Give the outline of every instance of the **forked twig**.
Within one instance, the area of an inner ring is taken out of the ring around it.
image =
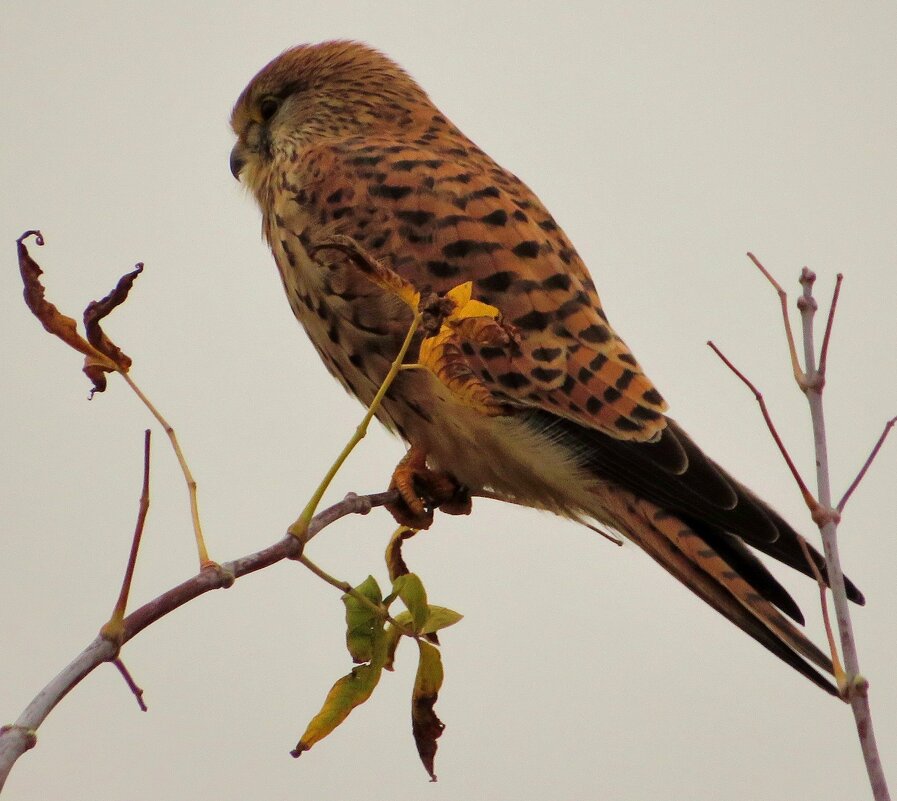
[[[812,293],[816,275],[804,267],[800,280],[803,292],[798,304],[801,313],[807,381],[805,390],[813,424],[818,494],[822,514],[816,518],[822,537],[828,574],[838,625],[847,678],[846,696],[851,706],[871,788],[876,801],[887,801],[890,796],[876,741],[868,695],[869,683],[861,673],[844,580],[838,551],[837,528],[840,512],[832,508],[824,412],[822,396],[826,377],[816,362],[813,327],[817,304]],[[833,299],[827,331],[830,327],[840,284],[839,280]]]
[[[757,400],[768,429],[789,468],[796,483],[813,518],[818,514],[819,504],[806,485],[778,432],[766,405],[763,395],[755,386],[720,350],[711,340],[708,344],[730,370],[751,390]],[[822,612],[825,631],[831,654],[834,675],[839,689],[843,694],[845,687],[844,672],[842,668],[829,616],[826,595],[827,586],[815,562],[811,556],[806,542],[803,537],[799,537],[800,546],[819,587]]]
[[[0,791],[17,758],[36,745],[38,728],[59,702],[82,680],[99,666],[114,659],[119,648],[152,624],[195,598],[210,591],[228,587],[227,575],[237,579],[285,560],[299,556],[300,544],[294,536],[287,535],[275,543],[261,550],[222,564],[222,571],[202,570],[190,579],[170,589],[124,617],[119,646],[99,635],[53,679],[39,692],[14,723],[0,728]],[[387,491],[367,496],[347,495],[346,499],[324,510],[311,519],[309,530],[317,531],[349,514],[366,514],[371,508],[397,502],[399,496],[396,491]]]
[[[846,675],[838,684],[851,706],[874,798],[878,801],[888,801],[890,796],[876,743],[868,697],[868,682],[860,673],[857,651],[852,628],[844,578],[840,565],[836,532],[841,511],[877,454],[896,418],[889,422],[869,457],[837,507],[832,508],[822,396],[826,378],[827,357],[834,317],[843,276],[838,275],[831,303],[818,365],[814,346],[813,325],[817,304],[811,290],[817,276],[805,267],[799,280],[804,290],[798,304],[802,321],[805,369],[801,371],[789,320],[786,293],[752,253],[749,257],[777,291],[782,306],[783,318],[796,382],[808,400],[813,428],[817,470],[818,502],[810,506],[813,519],[820,529],[825,553],[827,573],[835,607]],[[822,608],[830,643],[833,647],[824,591],[821,587]],[[801,546],[814,573],[819,573],[802,540]],[[798,481],[805,499],[811,497],[803,481]],[[835,670],[839,668],[833,646]],[[790,460],[785,457],[794,475],[795,470]],[[772,432],[772,427],[764,408],[764,415]],[[719,354],[730,367],[731,363]],[[735,371],[750,386],[745,378]]]
[[[810,552],[809,547],[804,537],[798,535],[798,541],[804,557],[810,567],[817,584],[820,596],[820,604],[825,632],[830,652],[834,675],[839,691],[844,696],[847,686],[847,678],[841,662],[829,613],[827,597],[828,586]]]
[[[123,629],[123,623],[140,544],[149,507],[150,447],[152,434],[148,428],[144,434],[144,452],[143,479],[136,524],[125,572],[120,592],[110,619],[100,630],[100,636],[108,640],[118,647],[120,646]],[[143,691],[136,683],[121,658],[117,655],[111,660],[134,695],[141,711],[148,711],[143,698]]]

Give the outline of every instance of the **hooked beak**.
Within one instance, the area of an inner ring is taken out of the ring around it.
[[[230,154],[230,170],[235,179],[240,180],[240,173],[246,163],[246,159],[243,153],[243,145],[238,141],[234,146]]]

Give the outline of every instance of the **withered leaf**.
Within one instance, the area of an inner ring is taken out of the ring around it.
[[[420,758],[432,781],[437,779],[434,770],[435,755],[438,747],[437,740],[442,734],[445,727],[435,713],[434,706],[443,682],[443,669],[439,649],[419,639],[420,658],[412,698],[412,732]]]
[[[105,373],[116,371],[126,372],[132,361],[104,335],[98,324],[101,319],[124,300],[136,276],[142,269],[142,264],[121,279],[113,292],[102,301],[91,303],[85,312],[86,340],[78,333],[76,320],[60,312],[56,306],[45,298],[45,289],[40,280],[43,271],[30,255],[25,244],[27,238],[33,235],[38,246],[44,245],[43,235],[37,229],[25,232],[17,241],[18,259],[24,287],[24,298],[27,306],[48,332],[56,336],[85,357],[83,370],[94,385],[93,391],[104,392],[106,385]]]
[[[120,278],[115,287],[109,294],[99,301],[91,301],[85,309],[83,317],[87,341],[117,364],[119,369],[126,372],[130,367],[133,361],[110,340],[100,326],[100,322],[126,300],[136,278],[143,271],[144,263],[138,263],[133,270]]]
[[[394,582],[399,576],[407,574],[409,570],[402,555],[402,544],[404,540],[409,539],[417,533],[416,530],[404,526],[400,526],[392,535],[386,549],[385,555],[387,567],[389,574],[390,580]]]
[[[18,260],[24,287],[23,293],[26,304],[34,315],[48,332],[58,337],[72,348],[89,357],[95,358],[98,364],[111,370],[115,369],[115,365],[82,337],[77,330],[77,324],[74,319],[61,313],[56,306],[45,298],[45,289],[40,280],[43,271],[30,255],[26,246],[24,240],[33,235],[37,244],[41,246],[45,243],[41,232],[36,229],[25,232],[17,241]]]

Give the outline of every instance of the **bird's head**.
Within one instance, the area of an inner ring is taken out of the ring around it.
[[[303,45],[287,50],[261,69],[242,92],[232,111],[231,122],[237,141],[231,153],[230,165],[233,175],[260,196],[274,162],[294,156],[310,145],[325,140],[343,139],[355,136],[375,136],[378,131],[413,129],[432,107],[425,93],[399,66],[378,51],[356,42],[336,41],[313,45]]]

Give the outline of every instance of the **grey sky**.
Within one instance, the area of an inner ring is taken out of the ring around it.
[[[809,535],[813,529],[749,394],[703,344],[711,337],[762,387],[792,453],[806,472],[813,468],[807,415],[790,376],[776,297],[743,256],[751,248],[793,293],[803,264],[819,272],[818,295],[825,299],[838,270],[847,274],[832,350],[827,406],[836,489],[845,487],[897,405],[897,213],[897,7],[882,3],[518,3],[278,2],[197,4],[6,1],[0,40],[3,81],[0,221],[7,257],[0,277],[4,348],[1,482],[4,526],[0,592],[0,722],[12,721],[39,688],[90,640],[111,609],[127,552],[139,492],[142,432],[151,420],[119,380],[89,404],[78,357],[43,333],[21,304],[13,241],[26,228],[41,227],[48,245],[32,252],[45,268],[49,297],[74,317],[138,260],[147,264],[130,300],[107,327],[134,360],[133,376],[177,427],[200,486],[201,508],[213,556],[225,561],[278,539],[360,418],[361,409],[330,379],[288,311],[254,206],[228,173],[230,105],[255,71],[288,45],[331,38],[359,38],[383,50],[408,69],[458,127],[538,192],[589,265],[610,318],[695,439]],[[438,785],[428,786],[409,735],[408,699],[415,666],[409,648],[368,705],[296,763],[287,755],[334,679],[348,670],[338,593],[295,565],[281,565],[191,604],[142,634],[123,651],[151,709],[141,715],[113,668],[96,671],[53,713],[6,786],[11,799],[305,798],[462,799],[843,799],[864,797],[865,779],[849,713],[690,595],[634,547],[617,549],[587,530],[543,514],[478,501],[471,518],[445,518],[408,546],[406,556],[437,602],[467,615],[443,636],[446,681],[437,711],[447,725],[437,759]],[[851,503],[842,531],[843,561],[870,601],[855,620],[882,750],[897,784],[896,595],[897,443],[893,441]],[[195,570],[185,492],[163,434],[155,428],[151,508],[133,599],[143,603]],[[314,542],[312,558],[339,577],[358,582],[373,570],[383,581],[382,553],[392,522],[381,512],[336,526]],[[383,489],[403,448],[378,429],[359,448],[329,496]],[[784,569],[779,572],[805,609],[813,637],[822,643],[815,586]]]

